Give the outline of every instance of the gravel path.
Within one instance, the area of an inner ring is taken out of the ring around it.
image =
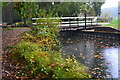
[[[7,45],[8,46],[16,44],[16,42],[17,42],[19,38],[19,34],[20,34],[26,31],[31,30],[29,29],[17,29],[13,30],[3,30],[2,33],[2,46],[4,49]]]
[[[18,70],[15,66],[17,65],[13,65],[15,64],[10,60],[9,59],[8,54],[10,53],[11,49],[9,48],[5,50],[4,49],[4,48],[11,45],[15,45],[20,37],[19,35],[26,31],[31,30],[29,29],[17,29],[13,30],[3,30],[2,33],[2,46],[3,50],[4,50],[2,56],[2,80],[21,80],[21,78],[17,78],[16,74],[14,74],[18,72]],[[1,61],[1,57],[0,59]]]

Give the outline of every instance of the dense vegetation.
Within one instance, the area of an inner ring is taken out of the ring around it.
[[[39,23],[43,22],[43,21],[48,24],[44,24],[38,25],[33,27],[31,31],[25,32],[27,33],[22,34],[21,38],[17,45],[14,46],[10,54],[9,55],[11,59],[15,64],[20,63],[19,67],[20,71],[20,72],[16,74],[19,78],[20,77],[24,76],[24,78],[29,79],[36,79],[53,78],[86,78],[90,78],[90,76],[87,72],[87,67],[86,67],[82,64],[77,61],[76,60],[74,54],[72,57],[64,58],[63,58],[61,54],[62,52],[61,48],[60,43],[57,37],[58,35],[59,28],[55,26],[58,24],[54,23],[53,22],[55,21],[48,18],[45,20],[41,20],[41,19],[37,21]],[[45,16],[47,16],[46,14]],[[59,21],[58,19],[57,21]]]
[[[51,2],[14,2],[10,3],[8,2],[4,2],[3,5],[5,7],[9,7],[7,6],[12,5],[14,9],[14,12],[17,13],[15,14],[19,16],[18,19],[17,19],[14,21],[21,20],[22,20],[24,24],[25,25],[29,25],[32,17],[38,17],[37,14],[39,14],[41,9],[46,11],[47,15],[49,13],[54,13],[51,15],[55,16],[59,16],[59,17],[63,16],[67,17],[65,16],[84,16],[85,12],[87,15],[88,16],[99,16],[101,13],[101,7],[104,2],[53,2],[55,3]]]

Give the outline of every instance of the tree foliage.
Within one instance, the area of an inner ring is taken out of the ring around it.
[[[23,20],[25,25],[28,23],[26,22],[30,23],[28,22],[32,19],[31,18],[36,16],[37,10],[38,9],[36,3],[37,2],[16,2],[16,4],[15,2],[13,6],[14,8],[18,13],[19,18]]]
[[[39,5],[40,9],[44,9],[48,11],[53,11],[51,12],[56,13],[60,16],[79,16],[77,15],[82,14],[86,12],[89,16],[94,16],[92,15],[96,16],[94,15],[99,16],[100,16],[101,12],[101,6],[105,3],[103,2],[56,2],[53,4],[50,2],[44,3],[46,2],[42,3],[39,3]]]
[[[101,6],[105,3],[103,2],[92,2],[93,8],[96,14],[96,16],[100,16],[101,14]]]
[[[83,17],[85,12],[86,12],[88,16],[100,16],[101,12],[101,6],[102,6],[104,2],[54,2],[54,5],[53,2],[11,2],[13,3],[9,2],[5,4],[3,2],[3,6],[5,6],[11,4],[12,4],[14,8],[18,13],[18,15],[23,22],[24,20],[24,24],[28,24],[28,22],[30,22],[32,17],[38,17],[36,13],[41,14],[40,10],[43,9],[41,10],[45,10],[46,14],[51,13],[52,13],[52,16],[59,16],[59,17],[63,16],[61,17],[70,16],[68,17],[72,16],[76,16],[80,15],[80,16],[82,15]]]

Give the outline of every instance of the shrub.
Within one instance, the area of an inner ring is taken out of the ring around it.
[[[74,59],[76,58],[70,59],[72,58],[64,59],[66,58],[62,58],[61,53],[57,51],[43,51],[40,47],[39,49],[39,45],[35,43],[27,42],[23,41],[19,43],[18,43],[13,49],[11,53],[12,53],[12,59],[16,61],[16,62],[20,62],[21,61],[23,66],[21,74],[23,73],[24,74],[20,76],[26,76],[30,78],[34,78],[38,76],[39,74],[39,78],[89,78],[88,74],[85,72],[87,72],[87,68],[82,64],[81,64]]]

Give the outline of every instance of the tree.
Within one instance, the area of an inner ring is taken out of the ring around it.
[[[36,15],[38,8],[37,3],[35,2],[4,2],[3,4],[2,2],[2,7],[6,7],[4,6],[8,7],[9,5],[13,6],[10,8],[13,8],[15,13],[17,14],[18,18],[17,19],[21,21],[22,20],[23,21],[25,26],[29,24],[31,22],[31,18],[36,16]]]
[[[84,8],[80,6],[87,4],[84,2],[58,2],[60,3],[56,2],[53,4],[51,2],[43,3],[44,2],[40,3],[39,4],[40,9],[43,9],[47,11],[48,12],[52,12],[55,14],[53,15],[58,14],[60,16],[76,16],[80,13],[81,9],[82,8]]]
[[[92,5],[94,10],[96,14],[96,16],[100,16],[101,14],[101,6],[105,3],[103,2],[92,2]]]
[[[37,8],[38,10],[36,2],[15,2],[13,6],[14,6],[14,8],[18,13],[19,18],[20,16],[20,20],[21,18],[24,23],[24,25],[27,25],[27,21],[30,21],[32,17],[35,17],[37,12]]]
[[[86,12],[88,16],[92,16],[96,15],[97,16],[101,14],[101,7],[104,2],[58,2],[56,3],[55,1],[55,4],[52,4],[52,2],[12,2],[12,3],[10,2],[6,4],[12,4],[14,8],[18,14],[19,18],[24,22],[24,25],[26,25],[30,22],[32,17],[38,17],[37,14],[37,13],[41,14],[42,13],[38,12],[40,8],[41,11],[41,9],[45,10],[46,14],[51,13],[52,13],[52,16],[60,16],[58,17],[65,16],[63,17],[70,16],[68,17],[73,16],[78,16],[80,14],[84,14]]]
[[[107,11],[101,14],[101,15],[104,22],[107,22],[110,18],[110,13],[111,12]]]
[[[81,14],[85,12],[86,11],[87,12],[89,16],[93,16],[96,15],[97,16],[101,14],[101,6],[102,6],[104,2],[55,2],[53,5],[52,2],[45,2],[47,3],[43,2],[45,3],[41,2],[39,4],[40,9],[44,9],[48,12],[53,12],[55,16],[56,12],[59,16],[78,16],[78,14]]]
[[[80,12],[80,14],[85,14],[85,12],[87,16],[95,16],[95,12],[91,3],[89,2],[87,3],[83,3],[85,4],[81,5]]]

